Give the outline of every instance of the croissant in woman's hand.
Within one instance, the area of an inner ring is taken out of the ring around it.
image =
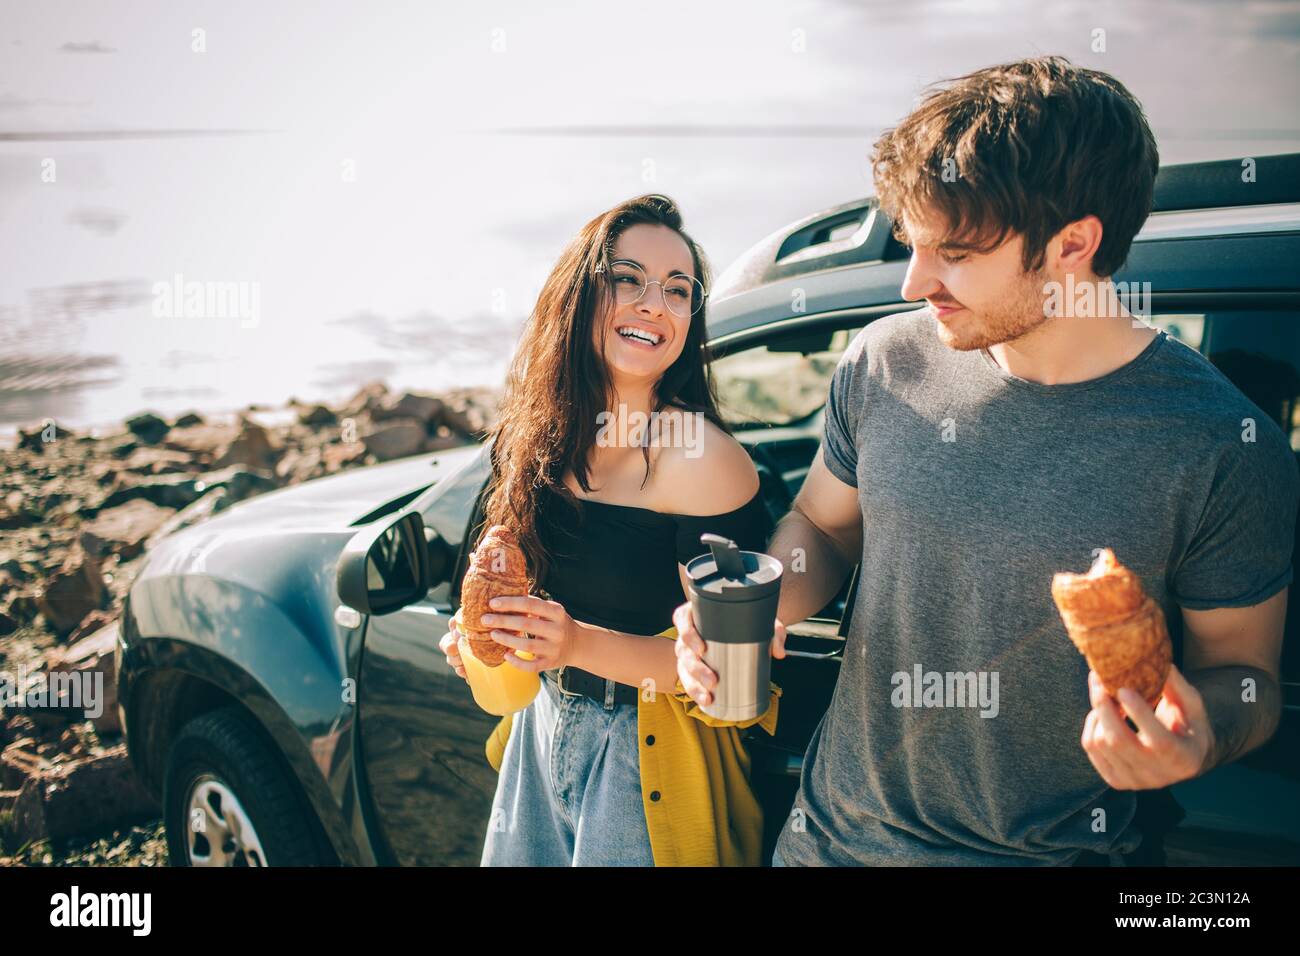
[[[491,627],[481,624],[482,615],[493,613],[489,603],[493,597],[527,595],[529,590],[525,557],[513,531],[503,525],[495,525],[489,530],[473,553],[462,584],[460,621],[475,656],[486,665],[493,667],[501,665],[508,648],[491,637]]]

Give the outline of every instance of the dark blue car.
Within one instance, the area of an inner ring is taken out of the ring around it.
[[[263,495],[166,539],[150,553],[128,596],[118,644],[120,710],[133,763],[164,805],[171,858],[176,865],[477,864],[496,782],[483,746],[497,719],[482,713],[437,646],[453,613],[489,467],[483,447],[470,447],[378,466]],[[713,371],[724,411],[757,467],[773,519],[788,511],[819,445],[827,388],[838,358],[860,328],[879,317],[917,306],[899,298],[909,256],[871,200],[860,200],[812,216],[769,235],[721,276],[713,292],[709,326]],[[1300,154],[1255,159],[1255,180],[1244,182],[1240,160],[1165,168],[1157,181],[1156,206],[1116,283],[1150,283],[1149,321],[1201,351],[1300,446]],[[1294,865],[1300,862],[1300,601],[1290,601],[1282,663],[1284,714],[1272,740],[1243,758],[1171,789],[1140,794],[1138,819],[1145,838],[1132,863]],[[766,809],[769,853],[796,791],[805,745],[826,710],[838,673],[855,573],[825,610],[791,629],[789,658],[774,662],[773,679],[784,688],[777,736],[750,738],[756,785]],[[1181,621],[1170,619],[1176,662],[1181,664]]]

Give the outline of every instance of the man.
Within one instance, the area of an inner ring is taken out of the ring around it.
[[[834,698],[810,741],[797,799],[776,846],[773,865],[861,864],[1068,865],[1088,853],[1131,853],[1142,839],[1133,822],[1137,790],[1163,788],[1233,759],[1268,740],[1280,717],[1279,662],[1298,493],[1295,459],[1280,429],[1193,349],[1140,322],[1105,295],[1151,205],[1158,150],[1139,105],[1116,79],[1053,56],[980,70],[935,92],[875,145],[873,164],[880,203],[913,251],[902,294],[930,308],[880,319],[860,332],[841,359],[830,386],[823,443],[798,498],[768,547],[786,566],[772,653],[783,657],[784,625],[821,610],[860,561],[858,590]],[[1054,571],[1085,571],[1098,548],[1112,548],[1169,616],[1182,614],[1183,669],[1173,668],[1155,709],[1127,689],[1111,701],[1067,636],[1050,594]],[[682,686],[702,704],[716,685],[686,604],[675,613]]]

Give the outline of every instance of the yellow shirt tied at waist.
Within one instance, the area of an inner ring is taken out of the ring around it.
[[[750,785],[750,760],[738,730],[756,725],[771,735],[775,732],[781,688],[771,683],[771,701],[764,715],[739,722],[717,719],[705,713],[677,681],[673,694],[639,694],[637,708],[641,790],[655,866],[761,866],[763,827],[762,811]],[[512,721],[512,714],[501,719],[486,745],[487,760],[499,772]],[[656,635],[676,640],[675,626]]]

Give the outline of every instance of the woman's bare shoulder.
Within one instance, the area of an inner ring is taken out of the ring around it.
[[[714,515],[736,510],[752,499],[760,484],[751,458],[735,438],[702,416],[689,428],[682,428],[677,441],[669,441],[663,435],[656,463],[657,509],[668,513],[690,515]]]

